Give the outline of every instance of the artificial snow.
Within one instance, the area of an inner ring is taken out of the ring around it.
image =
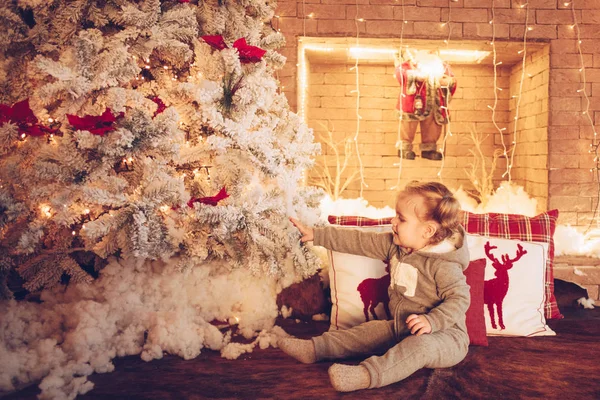
[[[274,280],[252,276],[248,271],[241,269],[231,271],[216,263],[210,263],[183,273],[177,267],[176,258],[169,263],[151,262],[139,264],[111,258],[109,263],[100,273],[100,277],[91,284],[70,285],[42,293],[42,303],[8,301],[0,312],[0,392],[13,391],[33,381],[41,380],[42,398],[71,399],[90,390],[93,385],[85,378],[94,372],[101,373],[114,371],[113,358],[138,354],[146,361],[161,358],[165,352],[187,359],[197,357],[204,348],[221,351],[222,357],[233,358],[250,351],[256,346],[264,348],[274,344],[283,331],[273,325],[278,312],[275,300],[278,288]],[[237,344],[230,341],[231,334],[225,335],[209,322],[215,320],[227,320],[232,314],[235,318],[238,330],[248,339],[261,332],[251,344]]]
[[[595,302],[593,299],[589,298],[582,297],[577,300],[577,302],[578,304],[585,309],[592,309],[596,308],[594,306]]]

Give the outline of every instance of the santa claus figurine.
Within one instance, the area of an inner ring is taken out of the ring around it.
[[[433,160],[441,160],[443,156],[437,149],[437,142],[441,135],[443,126],[449,122],[449,115],[448,104],[456,89],[456,80],[451,72],[448,64],[443,62],[435,53],[420,51],[414,57],[407,51],[403,54],[403,58],[396,66],[395,75],[401,87],[397,107],[401,116],[399,157],[413,161],[416,155],[413,149],[413,142],[418,125],[420,125],[421,139],[420,149],[421,157]]]

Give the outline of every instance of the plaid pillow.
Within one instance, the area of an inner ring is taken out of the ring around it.
[[[468,233],[492,237],[526,241],[548,243],[548,257],[546,258],[544,314],[547,319],[559,319],[563,317],[560,312],[554,294],[553,262],[554,256],[554,248],[553,237],[559,212],[555,209],[533,217],[527,217],[522,215],[493,213],[481,214],[475,214],[468,212],[463,212],[462,224]]]

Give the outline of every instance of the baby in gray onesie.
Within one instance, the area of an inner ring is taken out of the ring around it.
[[[469,343],[465,322],[465,315],[470,303],[470,292],[463,271],[469,265],[469,255],[463,230],[458,221],[461,206],[445,186],[436,182],[421,183],[413,182],[398,194],[395,217],[392,221],[392,233],[374,233],[328,227],[311,229],[290,217],[291,222],[300,230],[303,242],[312,241],[317,245],[339,252],[361,255],[390,262],[389,308],[394,316],[392,321],[374,320],[346,330],[331,331],[309,340],[287,338],[279,340],[279,348],[299,361],[306,363],[386,352],[381,356],[371,356],[356,366],[333,364],[329,369],[330,380],[335,389],[344,392],[385,386],[402,380],[421,368],[441,368],[454,366],[465,358]]]

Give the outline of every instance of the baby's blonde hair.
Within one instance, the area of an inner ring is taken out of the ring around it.
[[[425,182],[411,181],[398,195],[409,194],[414,194],[423,197],[424,213],[417,216],[423,221],[434,221],[438,223],[439,228],[431,239],[431,244],[436,244],[453,235],[458,230],[459,224],[459,219],[461,208],[459,203],[450,190],[443,184],[436,182]]]

